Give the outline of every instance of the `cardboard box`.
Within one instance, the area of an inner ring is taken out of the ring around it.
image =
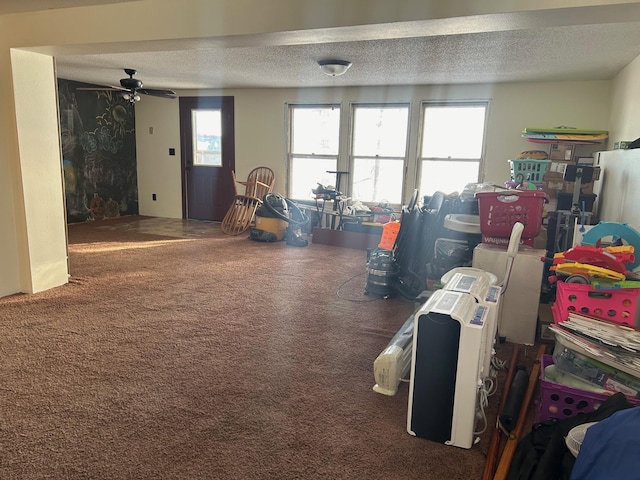
[[[586,194],[592,194],[594,191],[594,181],[599,180],[600,176],[600,171],[601,171],[600,167],[594,167],[593,174],[591,182],[581,184],[581,193]],[[564,182],[564,187],[562,190],[565,192],[569,192],[573,193],[575,184],[574,182]]]
[[[555,343],[555,335],[549,330],[549,326],[554,323],[553,315],[551,309],[551,304],[539,304],[538,315],[538,340],[542,343]]]
[[[549,178],[548,180],[545,175],[545,185],[543,191],[551,198],[555,198],[558,191],[564,191],[566,182],[563,181],[562,178],[556,179],[558,178]]]
[[[549,156],[550,159],[553,160],[572,161],[574,152],[575,145],[565,144],[551,144]]]
[[[594,181],[587,183],[581,184],[581,194],[593,194],[594,190]],[[575,186],[575,182],[564,182],[564,188],[561,190],[569,193],[573,193]]]
[[[567,190],[566,182],[561,185],[558,184],[564,181],[564,173],[566,166],[572,164],[571,162],[552,161],[548,170],[544,177],[544,182],[546,183],[546,187],[552,190],[573,191],[573,183],[571,183],[571,190]],[[600,167],[594,167],[592,179],[594,181],[599,179],[601,170]],[[583,190],[584,193],[589,193],[584,190]],[[591,188],[593,188],[592,184]]]
[[[565,169],[568,164],[574,163],[570,161],[558,160],[552,160],[548,167],[547,171],[544,178],[558,178],[562,179]]]
[[[545,249],[546,251],[547,237],[547,231],[546,227],[542,226],[538,234],[534,239],[534,244],[533,248],[540,249]]]

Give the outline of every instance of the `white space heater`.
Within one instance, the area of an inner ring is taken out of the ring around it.
[[[488,309],[487,321],[488,325],[483,330],[484,334],[481,347],[483,361],[480,366],[479,378],[484,379],[490,375],[491,360],[495,352],[494,348],[497,334],[498,322],[500,311],[501,286],[495,285],[497,278],[494,274],[482,270],[463,267],[459,269],[455,268],[442,277],[443,289],[453,291],[470,294],[478,304],[486,305]]]
[[[487,317],[489,313],[488,306],[477,302],[471,294],[442,289],[434,292],[427,302],[414,314],[414,324],[407,422],[407,430],[411,435],[462,448],[470,448],[473,444],[479,391],[482,383],[479,375],[487,350],[482,348],[483,338],[487,338],[490,326]]]
[[[414,315],[410,315],[386,347],[375,360],[373,366],[374,372],[374,376],[376,383],[373,388],[375,392],[391,396],[396,395],[399,384],[402,380],[408,380],[411,362],[412,343]]]

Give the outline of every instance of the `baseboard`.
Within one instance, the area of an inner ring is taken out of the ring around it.
[[[313,229],[312,243],[364,250],[377,248],[380,241],[380,235],[329,229],[317,227]]]

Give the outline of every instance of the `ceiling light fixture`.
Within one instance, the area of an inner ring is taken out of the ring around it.
[[[141,97],[136,93],[132,93],[126,92],[122,94],[123,99],[129,101],[130,103],[134,103],[140,101]]]
[[[333,77],[342,75],[351,67],[352,63],[348,61],[342,60],[322,60],[318,61],[321,71],[325,74]]]

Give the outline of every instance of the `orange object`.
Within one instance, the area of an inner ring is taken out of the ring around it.
[[[392,250],[400,228],[400,222],[394,221],[387,223],[383,225],[383,231],[380,242],[378,245],[379,248],[387,250]]]

